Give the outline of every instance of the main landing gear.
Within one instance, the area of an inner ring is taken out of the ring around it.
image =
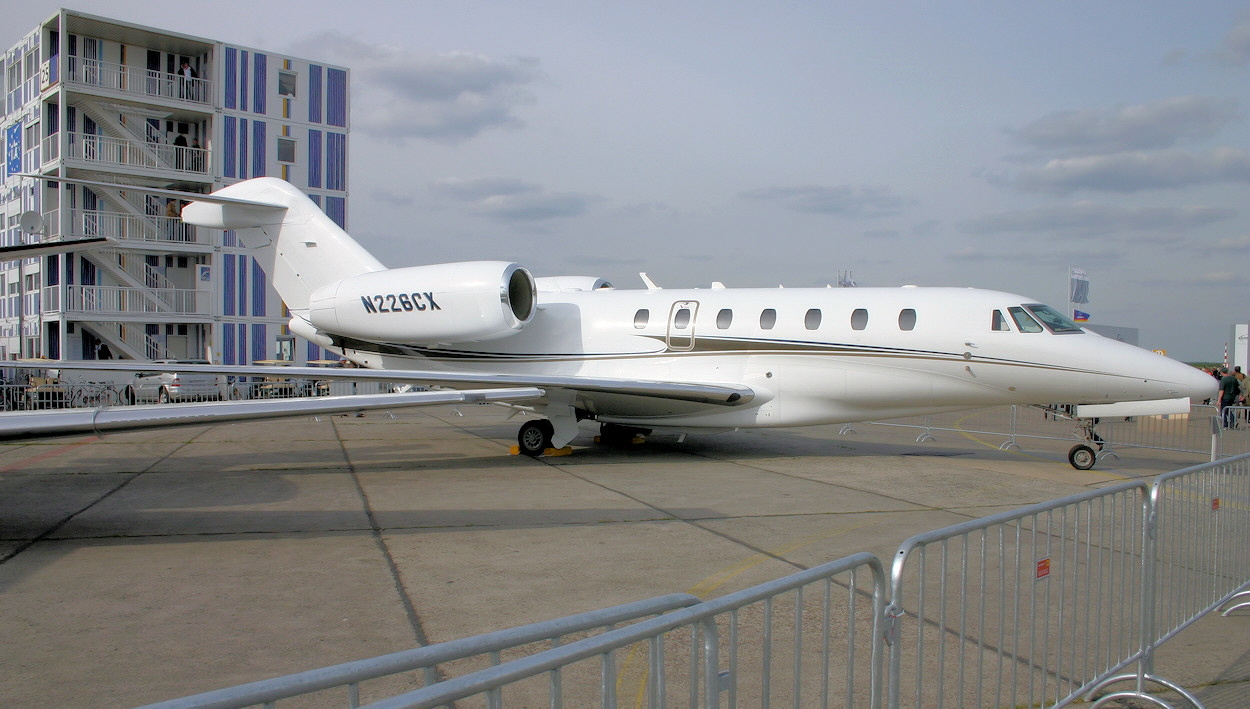
[[[537,457],[543,455],[547,449],[552,448],[552,438],[554,434],[554,426],[549,419],[532,419],[525,422],[520,428],[518,434],[518,445],[520,453],[533,457]]]
[[[553,438],[555,434],[555,426],[550,419],[532,419],[523,423],[517,434],[518,447],[514,452],[534,457],[553,454]],[[642,443],[651,430],[609,423],[605,423],[600,425],[600,434],[595,441],[608,445],[623,446]]]

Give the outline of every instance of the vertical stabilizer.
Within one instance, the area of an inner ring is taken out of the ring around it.
[[[182,218],[186,223],[204,227],[235,230],[242,245],[249,248],[287,306],[294,311],[306,311],[309,306],[309,295],[319,287],[362,273],[386,270],[383,265],[328,217],[317,205],[295,186],[277,178],[263,177],[244,181],[224,188],[202,199],[197,198],[183,209]]]

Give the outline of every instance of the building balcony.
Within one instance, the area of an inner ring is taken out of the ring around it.
[[[77,209],[70,209],[68,213],[68,224],[61,223],[62,211],[53,211],[44,214],[47,232],[52,238],[71,239],[105,237],[119,242],[118,246],[138,248],[147,247],[177,251],[202,251],[212,248],[211,231],[183,223],[179,217],[159,216],[140,216],[124,213]]]
[[[209,170],[209,151],[205,149],[154,143],[139,143],[129,140],[100,135],[69,132],[68,136],[68,149],[65,159],[88,163],[95,169],[117,168],[159,171],[190,179],[208,180]],[[44,150],[44,163],[56,159],[56,146],[51,146]],[[58,133],[44,140],[45,144],[56,142],[59,137]]]
[[[212,95],[212,84],[203,78],[186,78],[176,74],[72,56],[67,58],[66,84],[81,87],[86,87],[146,101],[158,99],[194,104],[207,108],[210,104]]]
[[[51,315],[58,314],[75,318],[116,321],[162,322],[186,322],[211,320],[210,295],[207,291],[180,289],[161,289],[106,286],[66,285],[44,287],[42,295],[43,313]]]

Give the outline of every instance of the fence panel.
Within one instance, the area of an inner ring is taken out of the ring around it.
[[[897,551],[892,574],[889,694],[890,707],[1062,706],[1078,696],[1081,691],[1139,658],[1142,646],[1145,512],[1148,489],[1145,483],[1131,482],[910,537]]]
[[[1156,561],[1153,635],[1158,645],[1250,585],[1250,454],[1228,460],[1169,473],[1158,478],[1152,493],[1156,552]]]
[[[696,604],[700,600],[691,594],[670,594],[636,602],[528,625],[237,686],[149,705],[143,709],[201,709],[250,706],[260,704],[273,707],[279,700],[299,699],[298,706],[307,706],[313,695],[327,701],[326,690],[347,689],[335,693],[348,707],[360,706],[363,683],[390,680],[370,689],[377,697],[395,693],[397,687],[432,685],[458,674],[467,674],[486,666],[497,665],[509,655],[520,656],[560,644],[570,638],[598,632],[653,615]],[[341,700],[331,705],[344,706]]]
[[[615,707],[620,703],[656,709],[669,706],[710,707],[730,706],[807,707],[855,706],[880,708],[884,649],[880,632],[886,593],[884,571],[877,557],[862,553],[600,635],[368,705],[372,709],[435,707],[454,703],[456,707],[546,706],[553,707]]]

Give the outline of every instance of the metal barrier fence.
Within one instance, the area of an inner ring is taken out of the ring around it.
[[[177,709],[248,706],[263,703],[271,707],[276,701],[342,688],[346,688],[346,699],[351,707],[360,707],[361,687],[364,682],[418,672],[419,677],[397,677],[401,685],[423,684],[429,686],[445,680],[448,673],[459,669],[466,673],[484,662],[493,666],[501,664],[504,652],[540,644],[554,647],[567,640],[569,636],[610,630],[619,625],[699,603],[699,598],[689,594],[671,594],[650,599],[472,637],[251,683],[151,705],[144,709]]]
[[[1133,661],[1142,650],[1143,589],[1147,588],[1144,550],[1148,484],[1132,482],[917,535],[904,542],[895,556],[891,582],[889,707],[1062,706]]]
[[[139,396],[129,387],[108,382],[74,381],[45,377],[31,376],[23,383],[0,383],[0,410],[7,411],[97,407],[156,403],[161,400],[156,392],[151,391]],[[203,401],[292,398],[319,396],[344,396],[389,393],[397,388],[389,384],[370,381],[358,382],[339,380],[322,380],[262,378],[251,380],[224,381],[211,393],[178,394],[169,400],[187,402]]]
[[[351,685],[350,707],[361,706],[354,682],[425,667],[423,686],[366,705],[374,709],[407,707],[616,706],[624,699],[646,707],[793,706],[939,707],[994,706],[1060,707],[1082,700],[1099,705],[1124,698],[1168,707],[1147,685],[1160,685],[1199,708],[1203,705],[1184,689],[1153,674],[1153,654],[1161,644],[1211,611],[1240,601],[1250,587],[1250,459],[1249,455],[1169,473],[1152,482],[1129,482],[912,536],[896,552],[888,587],[880,560],[864,552],[716,599],[690,605],[692,596],[674,595],[670,612],[647,602],[633,605],[661,615],[505,661],[498,651],[546,637],[564,637],[592,614],[427,647],[149,706],[154,707],[241,707],[340,685]],[[467,671],[443,682],[434,667],[463,669],[463,658],[489,651],[491,667]],[[1136,683],[1130,690],[1098,695],[1125,680]]]
[[[1198,701],[1183,689],[1154,674],[1153,659],[1156,648],[1205,615],[1244,595],[1250,580],[1250,456],[1243,456],[1216,464],[1197,466],[1160,476],[1152,486],[1147,544],[1151,583],[1146,586],[1143,632],[1148,640],[1135,673],[1113,677],[1090,690],[1089,694],[1123,681],[1134,681],[1134,688],[1107,697],[1136,697],[1147,691],[1147,684],[1163,685],[1199,707]]]
[[[623,694],[648,707],[665,707],[682,695],[688,707],[787,706],[797,707],[880,706],[883,650],[881,627],[886,589],[883,567],[874,555],[861,553],[777,580],[574,643],[368,705],[372,709],[479,706],[464,701],[474,697],[485,706],[616,707]],[[835,594],[846,600],[836,604]]]

